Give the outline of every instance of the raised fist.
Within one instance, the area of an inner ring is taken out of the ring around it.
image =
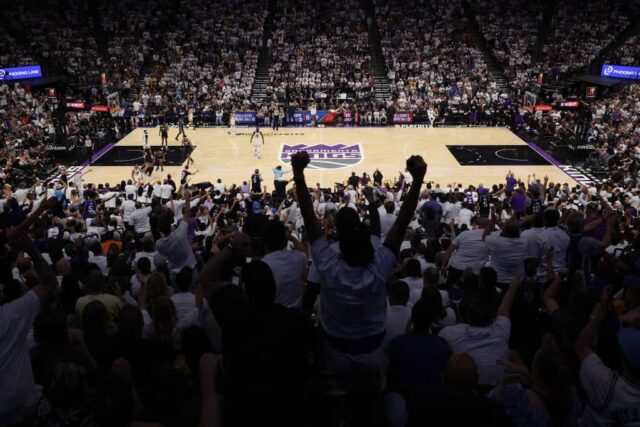
[[[292,167],[294,174],[302,173],[308,164],[310,163],[310,159],[307,151],[300,151],[291,156],[291,161]]]
[[[415,180],[419,180],[423,179],[427,169],[427,165],[422,157],[418,155],[412,156],[406,162],[407,169],[413,178]]]

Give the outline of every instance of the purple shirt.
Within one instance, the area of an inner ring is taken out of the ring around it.
[[[512,195],[511,200],[511,204],[512,208],[516,213],[520,213],[524,212],[525,208],[525,203],[526,199],[525,195],[521,192],[516,192]]]
[[[518,182],[516,178],[509,176],[507,176],[506,179],[506,191],[513,191],[513,190],[517,184],[517,182]]]

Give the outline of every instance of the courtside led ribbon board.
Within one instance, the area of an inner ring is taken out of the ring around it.
[[[608,64],[604,64],[601,71],[601,75],[605,77],[640,80],[640,67],[634,67]]]
[[[411,111],[399,111],[394,113],[393,118],[393,123],[396,124],[409,124],[413,122],[413,112]]]
[[[252,125],[256,124],[257,120],[257,113],[255,112],[235,112],[235,124],[238,125]]]
[[[29,65],[31,66],[12,67],[0,68],[0,81],[16,80],[36,78],[42,77],[42,71],[40,65]]]

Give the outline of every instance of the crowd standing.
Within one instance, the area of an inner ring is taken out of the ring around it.
[[[217,182],[209,188],[190,185],[189,173],[152,182],[138,173],[120,183],[90,183],[47,156],[41,141],[62,136],[81,143],[101,129],[124,135],[132,126],[164,122],[196,127],[205,116],[215,125],[229,124],[231,110],[251,110],[250,88],[263,38],[265,3],[183,1],[174,9],[147,14],[145,1],[96,6],[76,3],[63,10],[52,0],[40,15],[20,5],[12,16],[28,28],[32,47],[67,72],[93,81],[76,94],[103,103],[107,96],[94,80],[107,69],[107,91],[122,95],[121,117],[64,111],[46,94],[22,85],[0,85],[0,184],[0,425],[247,425],[267,422],[280,425],[479,425],[560,426],[635,425],[640,401],[640,281],[638,225],[640,186],[637,176],[640,100],[637,85],[611,92],[592,103],[582,128],[595,149],[588,166],[611,173],[602,183],[583,186],[509,174],[503,182],[472,185],[428,181],[427,159],[412,155],[397,176],[354,172],[330,189],[306,181],[307,153],[293,155],[291,174],[275,169],[274,191],[267,193],[259,170],[242,183]],[[410,16],[394,2],[376,2],[376,14],[394,98],[382,106],[370,103],[368,22],[356,3],[346,1],[326,11],[304,2],[276,4],[275,29],[266,46],[274,55],[269,101],[263,114],[288,121],[295,105],[326,109],[342,91],[364,100],[364,124],[384,124],[383,117],[396,110],[416,109],[432,123],[453,111],[464,110],[472,125],[488,112],[510,116],[506,125],[534,126],[559,138],[578,138],[577,113],[559,112],[522,118],[509,94],[499,90],[470,34],[461,2],[409,2]],[[622,9],[612,8],[615,19],[606,21],[604,6],[561,4],[545,53],[560,73],[583,65],[628,23]],[[533,30],[516,19],[505,22],[520,29],[504,39],[491,16],[479,14],[479,23],[504,67],[508,51],[516,60],[507,67],[519,80],[532,45],[516,38]],[[2,59],[28,58],[28,52],[8,45]],[[61,179],[45,182],[37,173],[56,167]],[[575,27],[581,42],[558,32],[562,25]],[[80,19],[90,21],[98,12],[102,25],[75,26]],[[601,40],[586,33],[591,19],[602,19],[592,30]],[[538,17],[535,6],[523,13]]]
[[[630,174],[602,185],[583,186],[549,182],[546,177],[506,175],[504,182],[489,186],[430,182],[424,159],[412,156],[398,177],[354,173],[332,189],[305,182],[306,152],[292,157],[293,175],[270,194],[258,185],[219,183],[209,189],[177,184],[169,174],[162,182],[93,185],[63,171],[60,184],[37,184],[28,190],[5,184],[0,217],[3,242],[0,364],[5,381],[0,396],[0,419],[5,423],[120,425],[138,421],[182,426],[222,417],[223,425],[241,425],[267,419],[285,425],[336,425],[342,420],[351,425],[417,425],[472,421],[497,425],[598,425],[631,416],[640,401],[637,385],[640,272],[637,268],[637,210],[640,205],[639,184]]]

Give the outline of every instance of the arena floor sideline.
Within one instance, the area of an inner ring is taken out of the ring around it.
[[[200,128],[185,130],[195,147],[192,156],[196,163],[189,169],[199,171],[192,179],[192,183],[207,181],[215,182],[219,178],[226,184],[247,182],[255,168],[260,169],[269,192],[273,187],[272,168],[281,164],[286,171],[289,155],[300,149],[306,149],[312,153],[312,164],[308,174],[308,184],[320,183],[324,188],[345,181],[353,170],[360,176],[365,171],[370,174],[378,167],[386,179],[397,175],[404,166],[406,158],[413,154],[421,154],[428,163],[427,180],[441,183],[484,184],[502,183],[508,171],[514,171],[517,177],[525,180],[529,174],[541,178],[548,175],[550,182],[575,184],[575,180],[555,160],[538,148],[527,143],[505,128],[283,128],[277,132],[263,128],[265,142],[260,160],[254,158],[254,148],[250,142],[251,128]],[[141,162],[141,136],[144,129],[136,129],[100,156],[83,179],[87,182],[115,184],[130,178],[133,165]],[[182,168],[182,159],[173,154],[172,166],[166,166],[163,172],[154,172],[153,181],[164,178],[168,172],[178,179]],[[158,128],[149,130],[151,146],[161,146]],[[171,128],[168,143],[179,152],[180,142],[175,140],[177,129]]]

